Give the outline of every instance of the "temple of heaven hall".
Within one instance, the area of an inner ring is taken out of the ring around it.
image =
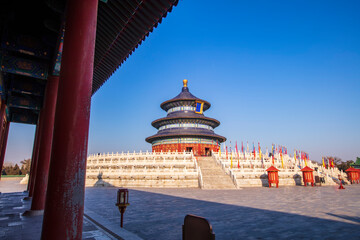
[[[161,104],[160,107],[167,112],[167,116],[156,120],[152,122],[152,126],[158,129],[158,133],[147,138],[146,141],[152,144],[152,151],[159,152],[169,152],[167,151],[175,152],[192,151],[196,155],[210,155],[211,151],[218,152],[221,143],[227,140],[225,137],[215,134],[214,129],[220,125],[220,122],[216,119],[205,117],[203,113],[211,107],[210,103],[204,100],[198,98],[191,94],[187,86],[187,80],[184,78],[182,92],[174,98],[166,101]]]

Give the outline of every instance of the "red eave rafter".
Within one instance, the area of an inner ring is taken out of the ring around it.
[[[116,35],[111,43],[106,49],[102,48],[104,52],[94,66],[94,78],[93,93],[95,93],[101,86],[132,53],[145,39],[153,29],[157,27],[158,23],[161,23],[163,17],[164,19],[175,4],[177,6],[177,1],[166,0],[170,7],[165,6],[164,2],[147,0],[147,1],[144,0],[136,4],[136,8],[132,12],[131,16],[125,21],[123,26]],[[123,54],[114,60],[114,52],[121,47]],[[147,26],[140,22],[146,20],[143,18],[149,19],[153,19],[152,24]],[[107,66],[106,61],[111,58],[114,63],[115,61],[117,66]],[[135,37],[131,34],[140,34],[139,37],[133,40],[129,41],[128,37]],[[128,47],[124,46],[124,37],[126,38],[128,43],[132,43]],[[134,26],[136,29],[135,33],[133,30]],[[150,7],[155,10],[149,10]],[[103,71],[104,68],[108,70]]]
[[[139,3],[134,10],[134,14],[127,20],[123,27],[116,36],[116,37],[109,46],[106,51],[96,65],[95,67],[94,65],[94,72],[101,66],[105,58],[106,57],[110,54],[113,47],[113,46],[117,44],[119,39],[121,35],[126,29],[130,29],[129,26],[130,22],[133,21],[135,22],[136,18],[139,14],[139,17],[141,14],[137,12],[143,7],[145,8],[147,7],[142,5],[145,3],[145,0]],[[133,48],[134,49],[138,43],[142,41],[148,33],[148,31],[145,31],[141,36],[141,37],[138,42],[134,43]],[[160,4],[162,9],[167,11],[167,9],[163,4],[159,3]],[[155,8],[159,7],[158,6],[154,6],[154,4],[150,1],[149,0],[149,4],[153,6]],[[160,20],[162,18],[161,14],[160,16]],[[169,4],[171,5],[170,1]],[[153,24],[155,24],[154,21]],[[120,61],[121,62],[122,58]]]
[[[120,30],[116,36],[116,37],[109,46],[106,51],[96,65],[95,67],[94,65],[94,72],[96,71],[98,67],[102,65],[102,63],[105,58],[105,57],[109,55],[110,51],[114,45],[118,40],[120,36],[128,26],[128,25],[130,21],[135,15],[136,14],[132,14],[132,16],[128,19],[124,25],[124,27]],[[144,1],[141,1],[136,7],[134,11],[136,13],[140,6]]]

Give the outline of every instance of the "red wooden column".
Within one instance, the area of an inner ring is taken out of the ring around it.
[[[36,177],[33,183],[34,187],[32,199],[31,210],[43,210],[45,205],[45,197],[47,185],[51,151],[54,125],[55,113],[57,94],[58,89],[59,77],[55,76],[49,76],[47,82],[46,90],[44,100],[44,105],[41,111],[41,115],[42,121],[41,129],[39,133],[39,145],[36,168]]]
[[[42,239],[82,239],[82,229],[84,205],[85,179],[89,123],[91,99],[94,54],[98,0],[68,0],[64,41],[58,95],[56,107],[52,149],[48,183],[42,230]]]
[[[29,177],[28,186],[27,184],[27,189],[29,193],[28,197],[32,197],[32,192],[30,190],[34,181],[35,174],[34,172],[36,168],[36,160],[37,150],[39,139],[39,124],[37,124],[36,127],[34,139],[33,149],[32,153],[30,170]],[[31,196],[30,193],[30,191],[31,192]]]
[[[1,164],[0,177],[1,179],[1,172],[5,157],[7,142],[9,130],[10,125],[10,121],[7,121],[5,127],[3,135],[2,143],[1,147],[0,164]]]
[[[34,164],[33,167],[33,171],[31,174],[31,184],[28,196],[32,198],[35,186],[35,181],[37,173],[38,159],[40,144],[41,132],[44,120],[44,116],[42,113],[42,111],[40,111],[37,129],[38,133],[37,134],[36,145],[34,150],[35,150],[33,157]]]
[[[2,102],[1,100],[0,115],[0,146],[2,145],[4,132],[2,127],[3,127],[4,122],[5,112],[6,105],[3,100]],[[1,173],[3,166],[3,161],[1,161],[0,164],[0,179],[1,177]]]

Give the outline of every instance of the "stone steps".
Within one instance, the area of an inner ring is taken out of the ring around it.
[[[215,160],[211,157],[199,157],[198,160],[198,165],[199,165],[202,176],[203,182],[203,189],[236,189],[236,188],[229,175],[226,174],[220,166],[216,164]]]

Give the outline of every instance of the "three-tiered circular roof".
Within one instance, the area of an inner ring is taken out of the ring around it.
[[[196,97],[190,93],[187,84],[186,78],[183,82],[183,87],[181,93],[175,97],[162,103],[160,107],[168,113],[166,117],[158,119],[152,122],[152,126],[158,129],[158,133],[145,139],[147,142],[152,143],[157,140],[172,138],[184,138],[192,137],[210,139],[220,143],[226,141],[225,137],[215,134],[213,129],[219,126],[221,124],[218,120],[204,116],[203,112],[209,109],[211,105],[209,102]],[[202,110],[199,112],[196,111],[197,104],[202,104]]]
[[[198,98],[191,94],[187,86],[187,81],[185,78],[183,81],[183,87],[181,93],[175,97],[162,103],[160,106],[163,110],[167,111],[171,108],[179,106],[194,105],[195,107],[195,101],[199,101],[204,103],[203,110],[204,111],[205,111],[210,108],[211,104],[208,102],[204,100]]]

